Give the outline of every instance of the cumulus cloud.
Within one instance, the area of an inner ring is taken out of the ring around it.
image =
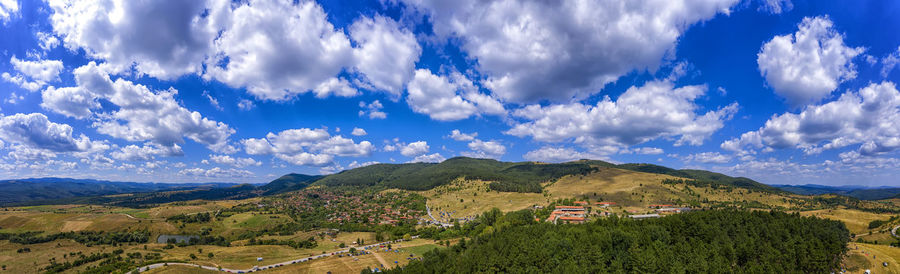
[[[15,0],[0,0],[0,23],[4,23],[8,22],[10,18],[18,14],[19,8],[18,2]]]
[[[365,82],[378,90],[382,90],[399,97],[405,84],[409,81],[416,63],[421,53],[421,49],[414,36],[410,31],[402,29],[399,24],[392,19],[376,15],[374,19],[364,17],[354,23],[350,28],[351,38],[360,45],[353,50],[357,61],[356,69],[363,74]]]
[[[634,70],[656,70],[665,57],[672,55],[678,38],[692,24],[709,19],[720,13],[726,13],[738,0],[633,2],[624,0],[584,1],[525,1],[517,0],[483,1],[472,0],[447,2],[441,1],[420,0],[407,2],[413,9],[427,14],[438,37],[458,37],[463,50],[479,63],[479,71],[488,76],[484,84],[500,98],[510,102],[531,103],[543,100],[560,101],[584,98],[599,91],[603,86]]]
[[[408,163],[437,163],[442,162],[447,159],[444,157],[439,153],[435,153],[431,154],[425,154],[417,156]]]
[[[380,162],[374,161],[370,161],[359,163],[356,161],[354,161],[349,164],[348,163],[348,168],[351,169],[368,166],[370,165],[377,164]]]
[[[428,145],[426,141],[419,141],[404,145],[399,148],[401,154],[408,157],[413,157],[422,155],[426,153],[430,150],[430,146]]]
[[[343,97],[350,97],[354,96],[358,94],[358,90],[350,84],[350,82],[343,78],[331,78],[321,83],[313,89],[313,92],[317,98],[326,98],[333,95]]]
[[[506,113],[503,104],[487,95],[479,93],[473,83],[460,73],[454,72],[450,77],[434,75],[428,69],[418,69],[407,88],[407,102],[414,112],[428,115],[431,119],[443,121],[452,121],[464,119],[474,115],[482,113],[498,115]]]
[[[173,79],[184,74],[199,73],[203,61],[210,50],[211,42],[216,34],[216,23],[220,9],[211,9],[207,1],[136,1],[106,0],[101,3],[90,0],[48,1],[53,12],[49,18],[54,31],[62,40],[65,47],[73,51],[81,49],[90,57],[107,62],[112,73],[127,73],[133,68],[140,74],[145,74],[162,79]],[[218,1],[218,5],[228,7],[228,1]]]
[[[893,151],[900,147],[900,93],[893,82],[871,83],[857,92],[849,91],[841,95],[839,99],[824,104],[807,106],[801,113],[786,113],[773,116],[758,130],[744,133],[739,137],[721,143],[722,149],[743,153],[754,153],[753,149],[761,149],[767,150],[790,148],[798,148],[809,154],[816,154],[828,150],[859,144],[858,152],[863,155],[873,155]]]
[[[237,105],[239,109],[244,110],[244,111],[249,110],[255,107],[255,104],[251,101],[247,99],[241,99],[238,103]]]
[[[881,59],[882,67],[881,73],[882,77],[888,77],[889,73],[893,70],[900,61],[900,47],[898,47],[896,51],[893,52],[887,56]]]
[[[261,162],[254,160],[256,159],[248,158],[234,157],[227,155],[210,155],[209,157],[211,161],[220,164],[230,165],[238,168],[242,168],[248,166],[260,166]]]
[[[206,77],[217,79],[234,87],[246,87],[249,92],[259,98],[273,100],[286,100],[297,94],[307,92],[328,81],[353,62],[352,49],[350,41],[343,31],[337,30],[328,21],[324,10],[315,2],[302,2],[294,4],[290,1],[250,1],[236,6],[229,12],[220,37],[215,42],[215,54],[209,62]]]
[[[235,131],[226,124],[208,119],[195,111],[191,111],[181,106],[175,98],[178,92],[174,88],[152,92],[148,87],[122,79],[112,80],[106,70],[106,66],[92,63],[78,68],[74,71],[77,86],[61,88],[47,88],[42,93],[42,107],[64,115],[81,119],[93,117],[93,125],[99,133],[131,141],[150,141],[166,147],[184,143],[185,137],[215,150],[228,150],[227,140]],[[107,112],[94,112],[101,109],[100,99],[113,104],[118,109]]]
[[[555,147],[545,146],[541,148],[527,152],[523,157],[524,159],[532,161],[551,162],[563,162],[584,159],[607,159],[607,155],[594,154],[594,153],[578,151],[574,149],[566,147]]]
[[[10,60],[10,64],[12,64],[14,69],[19,72],[15,75],[3,72],[2,77],[5,81],[10,82],[30,91],[37,91],[49,82],[59,80],[59,74],[63,67],[63,62],[56,60],[38,60],[30,61],[17,59],[14,55]]]
[[[141,146],[133,145],[129,145],[111,153],[110,156],[116,160],[127,161],[147,161],[155,159],[156,156],[183,156],[184,154],[180,146],[176,145],[169,147],[163,146],[156,144],[145,144]]]
[[[358,112],[360,117],[367,117],[370,119],[385,119],[387,115],[386,113],[382,111],[383,107],[379,100],[375,100],[372,102],[367,104],[361,101],[358,106],[362,109]]]
[[[723,122],[731,118],[738,108],[736,103],[701,114],[696,113],[700,108],[693,102],[707,91],[706,86],[687,86],[676,88],[670,81],[651,81],[640,87],[631,87],[615,101],[606,97],[595,105],[587,105],[579,103],[560,104],[547,106],[530,105],[515,111],[513,116],[526,120],[513,126],[506,134],[522,137],[529,136],[538,141],[547,142],[564,142],[572,141],[585,147],[596,146],[631,146],[659,138],[678,138],[674,145],[699,145],[716,131],[723,127]]]
[[[285,130],[278,133],[268,133],[265,138],[251,138],[242,140],[246,154],[254,155],[272,155],[287,162],[297,165],[326,166],[332,164],[335,156],[348,157],[361,157],[370,156],[375,148],[369,141],[363,141],[356,143],[351,139],[340,136],[331,136],[325,129],[315,129],[302,128]]]
[[[793,4],[791,0],[760,0],[759,10],[762,11],[774,14],[778,14],[791,11],[793,8]]]
[[[39,31],[35,33],[36,39],[37,37],[40,42],[39,46],[42,50],[47,51],[56,48],[60,43],[59,39],[51,33],[43,32]]]
[[[705,152],[701,153],[690,154],[683,159],[686,161],[690,161],[702,163],[714,163],[721,164],[730,162],[732,160],[732,156],[722,154],[718,152]]]
[[[351,135],[356,136],[363,136],[367,135],[367,133],[364,129],[360,128],[354,128],[351,133]]]
[[[197,168],[185,169],[178,172],[178,174],[186,176],[198,177],[221,178],[241,178],[250,177],[254,175],[254,173],[249,171],[231,168],[225,169],[218,167],[214,167],[209,169]]]
[[[506,147],[500,143],[496,141],[484,141],[476,139],[468,144],[468,146],[471,151],[461,153],[465,156],[477,158],[489,158],[498,159],[503,156],[506,152]]]
[[[99,144],[90,140],[88,137],[82,134],[78,137],[73,137],[72,131],[72,127],[67,124],[54,123],[48,120],[47,116],[41,113],[36,113],[24,114],[20,113],[8,116],[4,116],[0,115],[0,139],[10,144],[18,144],[23,145],[28,148],[42,149],[54,152],[73,152],[86,151]]]
[[[826,97],[837,88],[840,83],[856,77],[856,71],[852,59],[863,52],[864,48],[853,48],[845,45],[842,34],[838,33],[833,24],[828,17],[818,17],[812,18],[806,17],[799,25],[796,33],[775,37],[763,45],[757,60],[760,72],[777,94],[785,98],[790,103],[797,106],[817,102]]]
[[[463,133],[459,130],[458,129],[454,129],[451,133],[450,138],[457,141],[471,141],[475,139],[476,136],[477,138],[478,133],[476,132],[469,134]]]
[[[632,150],[633,152],[637,154],[650,155],[656,155],[663,154],[664,150],[660,148],[652,147],[639,147],[641,148],[636,148]]]

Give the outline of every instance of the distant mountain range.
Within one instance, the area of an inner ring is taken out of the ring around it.
[[[540,193],[542,189],[541,183],[556,180],[567,175],[584,175],[602,168],[615,168],[648,173],[663,174],[729,186],[768,192],[800,191],[796,189],[781,189],[760,183],[748,178],[734,177],[708,171],[684,169],[680,170],[651,164],[617,164],[596,160],[582,160],[563,163],[511,162],[463,157],[455,157],[439,163],[378,164],[352,169],[329,175],[287,174],[266,184],[200,183],[143,183],[61,178],[43,178],[0,181],[0,206],[19,205],[88,203],[135,207],[168,202],[201,199],[240,199],[277,194],[303,189],[311,185],[330,186],[354,186],[396,188],[408,190],[426,190],[450,183],[458,178],[477,179],[491,181],[490,189],[503,192],[521,192]]]
[[[855,186],[830,186],[811,184],[807,184],[805,185],[773,185],[773,186],[789,192],[805,195],[837,194],[852,197],[863,200],[877,200],[891,198],[900,195],[900,188],[884,186],[877,187]]]
[[[112,195],[116,194],[150,192],[178,190],[219,188],[235,186],[235,183],[220,183],[216,182],[206,183],[151,183],[123,182],[87,179],[78,179],[49,177],[47,178],[37,178],[6,180],[0,181],[0,205],[5,204],[42,200],[53,200],[89,196]]]

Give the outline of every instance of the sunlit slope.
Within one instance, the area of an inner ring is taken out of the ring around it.
[[[787,209],[807,203],[801,196],[780,192],[770,192],[731,186],[694,186],[683,183],[669,184],[662,183],[666,179],[687,179],[669,175],[634,171],[610,167],[598,167],[594,171],[583,175],[568,175],[555,180],[542,183],[544,193],[529,193],[499,192],[488,189],[488,181],[476,180],[458,179],[450,183],[421,193],[428,199],[428,205],[434,209],[436,218],[444,217],[461,218],[473,216],[494,207],[507,211],[518,210],[537,205],[544,206],[560,199],[569,199],[584,200],[592,202],[603,201],[615,202],[617,206],[613,207],[612,211],[634,211],[639,212],[650,211],[649,205],[660,204],[690,205],[696,207],[705,207],[717,205],[728,205],[761,208],[776,208]]]

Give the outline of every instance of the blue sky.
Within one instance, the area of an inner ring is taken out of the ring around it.
[[[900,93],[897,89],[900,57],[900,5],[895,1],[865,1],[851,5],[838,1],[596,1],[592,2],[468,1],[335,1],[41,1],[0,0],[0,178],[53,176],[163,182],[266,182],[286,173],[326,174],[374,163],[434,162],[457,156],[492,158],[508,161],[559,162],[586,158],[711,170],[772,184],[899,185],[894,178],[900,171]]]

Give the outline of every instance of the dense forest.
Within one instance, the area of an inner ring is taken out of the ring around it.
[[[493,190],[509,192],[524,192],[541,193],[540,183],[556,179],[566,175],[586,174],[595,170],[590,164],[577,162],[554,164],[539,164],[528,162],[519,163],[503,162],[490,159],[479,159],[463,157],[456,157],[437,164],[422,163],[404,164],[378,164],[359,168],[324,177],[313,184],[331,186],[380,186],[410,190],[425,190],[449,183],[458,178],[477,179],[494,182],[488,186]]]
[[[555,225],[535,222],[530,211],[512,212],[504,215],[498,211],[488,212],[467,227],[470,240],[463,240],[449,249],[431,251],[425,254],[423,261],[414,261],[404,268],[387,272],[420,273],[462,273],[485,272],[528,273],[599,273],[622,272],[657,273],[723,273],[740,272],[763,273],[826,273],[838,270],[849,239],[849,232],[841,222],[777,212],[724,210],[712,210],[687,213],[652,220],[633,220],[614,217],[580,225]]]

